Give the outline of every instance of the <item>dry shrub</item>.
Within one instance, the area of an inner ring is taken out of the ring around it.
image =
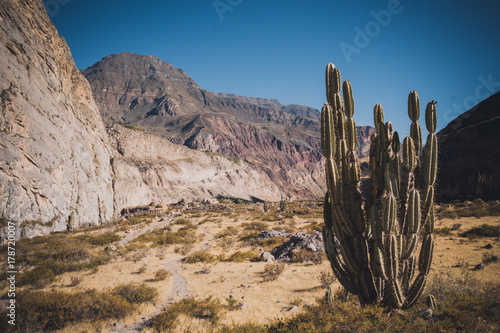
[[[449,236],[451,233],[452,229],[449,227],[439,227],[434,229],[434,234],[436,235],[445,236]]]
[[[78,285],[82,282],[82,278],[78,276],[75,276],[71,277],[70,287],[74,287]]]
[[[245,222],[241,224],[241,228],[242,226],[245,230],[260,231],[258,232],[262,231],[267,230],[268,226],[268,223],[259,221],[260,222],[257,222],[253,221],[255,222]]]
[[[238,230],[236,227],[232,226],[229,226],[217,234],[217,238],[225,238],[238,235]]]
[[[305,249],[297,249],[292,252],[291,258],[291,262],[296,263],[302,263],[311,262],[314,264],[321,264],[324,258],[324,254],[321,252],[316,252]]]
[[[129,283],[129,284],[117,286],[114,290],[115,293],[119,295],[132,304],[139,304],[147,302],[153,302],[158,298],[158,293],[155,288],[148,286],[143,283],[141,284],[133,283]]]
[[[144,248],[139,249],[139,250],[131,252],[126,258],[127,260],[131,260],[135,263],[136,263],[144,258],[149,254],[149,250]]]
[[[202,300],[197,300],[192,298],[184,299],[171,305],[162,313],[153,317],[150,321],[151,327],[157,332],[173,331],[176,327],[178,323],[177,317],[182,314],[189,317],[203,320],[207,320],[210,324],[215,325],[220,321],[224,308],[219,299],[211,296]]]
[[[500,284],[496,283],[491,283],[483,284],[476,278],[474,273],[464,267],[459,273],[448,270],[440,272],[432,278],[426,290],[426,293],[434,296],[437,305],[435,317],[435,321],[431,326],[431,331],[456,331],[479,332],[492,332],[500,330]]]
[[[38,237],[28,240],[19,240],[16,244],[17,250],[16,259],[17,268],[23,272],[20,276],[17,282],[17,286],[31,285],[40,288],[45,287],[56,280],[58,275],[68,272],[80,271],[90,269],[97,269],[97,266],[108,263],[111,259],[110,255],[102,251],[98,251],[98,247],[75,237],[70,236],[65,232],[61,233]]]
[[[181,218],[183,217],[176,219],[172,224],[182,225],[186,225],[190,223],[190,221],[185,218]]]
[[[196,263],[200,262],[205,263],[209,263],[214,261],[216,257],[212,254],[205,251],[196,251],[184,260],[188,263]]]
[[[164,249],[160,249],[157,254],[156,256],[161,260],[164,260],[165,258],[165,256],[166,254]]]
[[[175,249],[174,250],[174,251],[177,250],[176,253],[181,253],[182,255],[186,255],[193,250],[194,246],[194,244],[192,243],[186,243]]]
[[[219,243],[223,250],[223,251],[227,252],[228,250],[232,248],[235,242],[234,239],[230,238],[223,238]]]
[[[247,260],[252,261],[258,261],[259,257],[259,255],[253,252],[248,251],[244,252],[238,251],[229,256],[229,258],[225,260],[231,262],[242,262]]]
[[[467,237],[470,239],[481,237],[496,237],[500,236],[500,228],[498,225],[494,225],[482,224],[481,226],[475,227],[463,232],[458,235],[462,237]]]
[[[270,333],[301,332],[305,333],[314,332],[322,333],[339,332],[422,332],[421,322],[411,322],[404,313],[395,313],[389,316],[382,307],[372,306],[361,307],[353,302],[335,302],[330,305],[322,299],[315,304],[304,308],[303,312],[287,319],[276,320],[268,324],[245,324],[228,326],[223,331],[227,333],[247,332],[260,333]]]
[[[0,320],[0,332],[38,332],[59,330],[70,324],[75,324],[85,322],[98,325],[100,322],[112,319],[121,319],[132,313],[139,303],[153,301],[156,297],[156,289],[143,285],[124,285],[114,289],[100,292],[91,289],[84,292],[72,293],[57,291],[22,291],[16,294],[16,325],[12,326],[5,320]]]
[[[139,267],[138,272],[138,274],[140,274],[144,273],[147,269],[147,265],[144,263]]]
[[[303,301],[301,297],[297,296],[295,299],[294,298],[290,304],[298,307],[302,305],[303,303]]]
[[[112,232],[107,232],[99,235],[83,235],[76,237],[76,238],[87,242],[93,245],[97,245],[102,246],[107,245],[120,240],[122,238],[116,234]]]
[[[243,303],[234,298],[230,297],[229,297],[225,299],[227,303],[226,308],[230,311],[241,310],[243,306]]]
[[[494,254],[493,251],[488,251],[484,253],[483,252],[482,261],[485,265],[492,263],[493,261]]]
[[[321,287],[325,289],[334,283],[337,279],[333,272],[329,271],[321,271],[318,277]]]
[[[286,267],[284,263],[280,262],[276,262],[274,263],[270,263],[265,265],[264,270],[261,274],[264,282],[269,281],[273,281],[278,279],[280,275],[284,272],[285,268]]]
[[[162,281],[166,279],[166,278],[171,276],[172,275],[171,272],[165,269],[160,269],[155,272],[155,277],[156,281]]]

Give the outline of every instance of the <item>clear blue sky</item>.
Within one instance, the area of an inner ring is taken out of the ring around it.
[[[500,2],[495,0],[466,1],[462,0],[339,1],[257,0],[99,0],[45,0],[49,15],[62,36],[67,40],[78,68],[86,68],[107,55],[125,51],[156,56],[184,70],[203,88],[211,91],[277,99],[284,104],[304,104],[320,109],[325,100],[324,69],[328,62],[333,62],[342,71],[342,78],[351,80],[356,105],[355,118],[358,125],[372,125],[373,106],[377,103],[383,104],[386,117],[402,135],[408,135],[410,122],[407,117],[407,96],[412,89],[420,93],[422,109],[429,100],[438,100],[438,127],[442,128],[460,113],[500,89]]]

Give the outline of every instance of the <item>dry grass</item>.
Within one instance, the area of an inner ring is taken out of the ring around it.
[[[194,296],[192,303],[175,298],[173,304],[180,304],[191,309],[198,306],[208,308],[207,312],[185,311],[164,314],[161,320],[164,324],[175,323],[177,330],[242,332],[249,331],[261,332],[268,331],[282,332],[295,327],[321,332],[330,329],[360,331],[374,330],[391,331],[391,327],[431,330],[425,322],[419,321],[417,326],[411,326],[408,316],[388,320],[379,308],[361,309],[353,302],[335,304],[330,311],[318,300],[324,297],[324,286],[330,285],[334,294],[342,294],[339,284],[333,277],[328,259],[314,265],[304,259],[308,253],[297,253],[297,263],[272,264],[254,261],[255,257],[281,244],[285,240],[279,237],[260,242],[256,237],[260,230],[289,228],[296,230],[312,232],[321,225],[321,205],[306,203],[289,203],[286,214],[278,221],[273,206],[267,215],[257,211],[249,204],[228,204],[234,211],[180,214],[168,228],[155,230],[120,248],[114,256],[103,251],[106,245],[95,245],[91,243],[99,234],[104,239],[109,238],[110,228],[76,231],[33,241],[26,249],[20,251],[22,261],[30,270],[58,260],[69,262],[68,268],[77,264],[88,265],[78,270],[59,271],[55,278],[44,282],[45,288],[75,295],[91,289],[104,294],[122,284],[146,285],[157,289],[156,303],[143,303],[119,319],[125,327],[164,308],[170,309],[166,302],[175,284],[165,266],[169,262],[186,281],[188,294]],[[460,262],[468,263],[470,267],[482,262],[489,263],[484,270],[472,273],[481,284],[487,281],[500,282],[500,264],[490,261],[499,245],[497,236],[461,237],[460,233],[478,228],[483,230],[482,224],[499,227],[499,217],[480,217],[468,217],[438,220],[436,238],[434,259],[430,275],[432,279],[440,271],[449,270],[456,276],[462,269],[450,268]],[[90,325],[82,323],[66,326],[66,332],[79,331],[95,331],[99,325],[108,330],[116,319],[95,318]],[[449,304],[440,299],[442,318],[451,318]],[[300,310],[297,314],[281,313],[282,308],[300,304]],[[93,273],[89,264],[96,255],[107,259],[98,262],[97,271]],[[126,227],[135,231],[146,225],[146,220],[129,225],[124,221]],[[201,221],[206,232],[215,236],[212,240],[197,227]],[[467,304],[473,298],[459,298],[457,304]],[[164,280],[156,274],[162,270],[168,272]],[[494,244],[491,250],[482,248],[489,243]],[[119,230],[117,234],[121,239],[127,235]],[[148,268],[141,274],[136,274],[143,266]],[[27,284],[23,289],[33,288],[34,284]],[[71,283],[76,278],[80,279],[78,283]],[[278,324],[275,319],[280,319],[283,324]],[[333,319],[341,326],[334,326]],[[316,316],[311,322],[312,313]],[[368,322],[371,315],[373,323]]]

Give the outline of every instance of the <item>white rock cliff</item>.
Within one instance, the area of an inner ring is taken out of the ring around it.
[[[110,148],[104,126],[92,96],[89,84],[76,67],[67,44],[50,21],[41,1],[1,0],[0,5],[0,80],[1,102],[0,125],[0,216],[5,220],[14,221],[26,225],[31,221],[42,221],[54,231],[66,228],[69,215],[74,212],[75,224],[102,222],[110,218],[113,212],[113,194],[111,177]]]

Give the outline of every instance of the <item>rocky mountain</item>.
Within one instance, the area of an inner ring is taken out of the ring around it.
[[[141,131],[131,130],[118,125],[106,127],[96,105],[88,82],[75,65],[68,46],[50,21],[41,0],[2,0],[0,6],[0,237],[5,239],[7,222],[17,223],[17,235],[29,237],[67,228],[70,219],[74,227],[84,224],[99,224],[110,220],[124,208],[156,202],[169,203],[185,200],[237,197],[245,199],[279,199],[281,192],[266,174],[248,164],[213,153],[205,153],[174,144],[164,138]],[[179,72],[178,81],[186,76]]]
[[[451,122],[437,134],[439,142],[439,181],[436,195],[441,200],[469,199],[474,197],[493,198],[500,198],[500,145],[500,130],[500,92],[497,92],[468,111],[462,114]]]
[[[323,195],[325,187],[319,136],[320,128],[318,110],[306,106],[296,105],[283,105],[276,100],[209,92],[201,88],[182,70],[155,57],[128,53],[109,55],[82,72],[90,82],[94,96],[103,117],[111,122],[119,121],[134,124],[176,143],[198,150],[219,153],[227,157],[239,159],[268,175],[284,194],[293,194],[299,197],[313,197]],[[367,154],[369,147],[369,138],[374,129],[367,127],[359,127],[358,131],[360,155]]]
[[[131,207],[141,205],[146,205],[152,202],[161,203],[174,203],[183,200],[209,200],[222,197],[239,198],[250,200],[279,199],[281,193],[277,186],[271,181],[267,175],[242,162],[236,162],[217,154],[200,152],[183,146],[174,144],[165,139],[146,132],[128,129],[118,125],[112,125],[107,129],[112,147],[117,151],[111,161],[115,179],[113,183],[115,207],[117,211],[124,207]]]
[[[75,225],[83,223],[98,223],[109,219],[113,213],[112,169],[110,161],[111,149],[103,122],[93,98],[88,82],[76,67],[67,44],[51,22],[41,1],[1,0],[0,5],[0,92],[1,105],[0,122],[0,215],[3,225],[7,220],[27,225],[35,221],[45,222],[48,229],[60,230],[65,228],[71,213],[75,219]]]

